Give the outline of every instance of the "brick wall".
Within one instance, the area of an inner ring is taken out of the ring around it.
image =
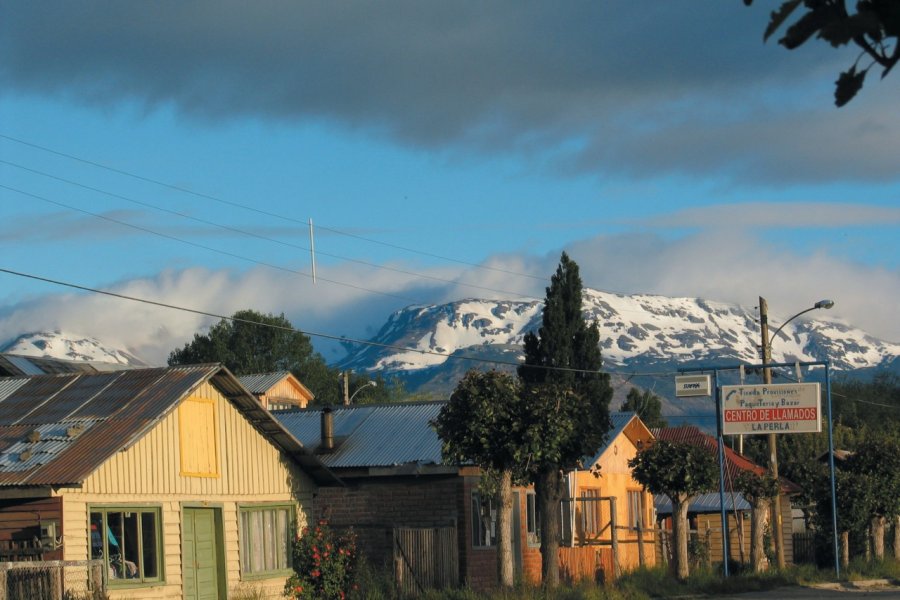
[[[418,477],[376,477],[354,480],[345,480],[347,487],[321,487],[315,499],[315,517],[326,517],[333,527],[340,529],[352,526],[357,533],[360,551],[376,567],[391,567],[393,548],[392,536],[394,527],[442,527],[456,524],[460,519],[457,497],[460,493],[460,479],[455,476],[422,476]]]
[[[334,528],[341,529],[352,526],[357,534],[360,551],[374,567],[392,570],[393,542],[392,536],[394,527],[443,527],[453,525],[457,527],[460,583],[481,591],[495,587],[497,582],[496,547],[472,547],[472,517],[471,494],[478,489],[479,475],[426,475],[428,476],[345,478],[346,487],[321,487],[314,501],[314,518],[327,518]],[[526,510],[525,490],[521,489],[519,494],[520,510],[520,535],[522,550],[522,575],[526,580],[540,582],[541,562],[540,548],[528,545],[525,518]]]

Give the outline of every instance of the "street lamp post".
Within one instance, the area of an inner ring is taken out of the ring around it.
[[[368,387],[376,387],[378,383],[374,380],[369,380],[364,384],[357,389],[349,398],[347,405],[352,404],[352,402],[355,397],[359,392]]]
[[[759,303],[762,350],[763,378],[764,384],[772,384],[771,370],[764,365],[771,363],[771,347],[768,329],[768,317],[767,302],[764,297],[759,297]],[[773,498],[771,509],[773,513],[773,519],[775,532],[776,560],[779,569],[784,569],[786,564],[784,550],[783,528],[780,497],[780,493]],[[768,437],[769,463],[769,473],[777,482],[779,477],[777,455],[777,435],[769,432]],[[778,334],[789,322],[806,313],[818,309],[830,309],[835,304],[830,300],[820,300],[811,307],[805,309],[792,316],[777,328],[772,338],[776,338]]]

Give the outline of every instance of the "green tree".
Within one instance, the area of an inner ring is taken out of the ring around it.
[[[668,425],[667,420],[661,416],[662,405],[660,397],[649,390],[641,390],[633,386],[629,391],[626,397],[626,401],[621,405],[620,410],[624,412],[633,412],[637,414],[648,428],[662,428]]]
[[[686,579],[689,575],[688,546],[688,524],[687,515],[690,502],[694,496],[716,489],[718,466],[715,455],[703,447],[683,442],[672,442],[660,439],[641,451],[629,463],[634,478],[653,494],[664,494],[669,497],[672,507],[674,548],[673,559],[676,574],[679,579]]]
[[[220,362],[237,375],[287,370],[294,371],[301,369],[311,363],[325,363],[313,349],[308,336],[294,329],[290,322],[282,315],[263,314],[252,310],[239,310],[229,319],[223,319],[211,327],[207,335],[195,334],[193,340],[182,348],[169,353],[168,365],[179,365],[209,362]]]
[[[772,13],[764,35],[765,41],[777,31],[802,7],[802,13],[786,30],[779,43],[789,50],[793,50],[801,46],[814,36],[826,41],[836,48],[853,43],[861,51],[848,70],[841,73],[836,83],[835,94],[835,104],[840,107],[850,101],[862,87],[868,71],[876,65],[881,68],[882,79],[888,74],[900,59],[900,3],[895,0],[857,0],[854,12],[848,10],[846,0],[786,0]],[[746,5],[751,5],[753,0],[743,0]]]
[[[168,358],[169,366],[217,362],[221,363],[236,375],[242,375],[280,371],[290,371],[314,393],[318,403],[340,403],[338,372],[327,365],[321,355],[315,352],[308,336],[296,330],[284,315],[265,314],[249,309],[236,311],[230,318],[221,320],[210,328],[206,334],[196,333],[192,341],[171,352]]]
[[[499,482],[498,538],[497,567],[501,586],[512,587],[514,582],[512,539],[513,480],[517,473],[521,476],[523,440],[520,385],[511,374],[502,372],[470,370],[456,387],[447,404],[443,406],[433,425],[442,441],[442,453],[445,459],[456,464],[474,463],[483,469],[495,473]]]
[[[873,555],[878,560],[884,560],[884,541],[885,525],[890,518],[900,515],[900,444],[895,438],[869,438],[861,444],[853,455],[848,458],[846,470],[857,478],[857,486],[866,496],[865,506],[873,543]]]
[[[766,517],[771,501],[779,492],[778,482],[771,476],[767,474],[760,475],[752,471],[744,470],[739,473],[733,485],[745,498],[751,505],[751,539],[750,558],[752,569],[756,572],[763,572],[765,565],[765,549],[764,538]]]
[[[537,335],[530,331],[524,338],[525,361],[517,370],[524,387],[525,403],[529,410],[526,419],[532,436],[528,442],[529,464],[533,473],[541,521],[542,578],[546,586],[554,587],[559,583],[558,552],[560,536],[560,503],[565,492],[563,471],[577,467],[583,457],[593,454],[602,444],[610,428],[609,405],[612,393],[608,374],[599,372],[602,364],[599,343],[599,331],[595,322],[589,325],[583,316],[582,299],[582,284],[577,264],[565,252],[546,292],[542,323]]]

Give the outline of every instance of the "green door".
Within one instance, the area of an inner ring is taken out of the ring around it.
[[[220,600],[220,575],[218,559],[220,554],[218,545],[221,538],[217,530],[216,509],[196,508],[185,508],[183,514],[183,577],[184,599],[189,600]]]

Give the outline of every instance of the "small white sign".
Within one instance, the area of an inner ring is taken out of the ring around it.
[[[689,375],[685,376],[676,376],[675,381],[675,393],[676,397],[684,397],[707,396],[711,396],[711,380],[710,375]]]
[[[721,386],[722,405],[723,435],[786,433],[812,433],[821,431],[821,408],[820,387],[819,383],[801,383],[797,384],[776,384]]]

